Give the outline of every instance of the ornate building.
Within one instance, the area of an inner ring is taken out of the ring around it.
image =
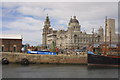
[[[65,30],[53,30],[53,29],[50,24],[50,21],[49,16],[47,16],[45,22],[44,21],[44,26],[42,36],[43,37],[42,40],[42,44],[44,45],[48,45],[50,48],[53,42],[54,42],[56,46],[57,47],[61,49],[66,49],[64,48],[71,49],[78,49],[86,47],[93,44],[93,43],[96,44],[104,42],[104,31],[102,27],[100,26],[99,30],[98,28],[98,33],[94,33],[94,32],[90,34],[86,33],[85,31],[81,31],[81,27],[82,27],[79,23],[79,22],[76,17],[75,15],[73,18],[71,18],[68,24],[68,28],[65,32]],[[106,28],[109,28],[109,26],[114,26],[112,27],[113,29],[112,33],[113,35],[115,31],[114,24],[114,20],[110,20],[110,22],[108,18],[108,27]]]

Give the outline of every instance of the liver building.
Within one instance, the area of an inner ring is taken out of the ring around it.
[[[81,27],[82,27],[79,23],[79,22],[76,17],[77,16],[73,16],[73,18],[71,17],[69,21],[67,30],[66,31],[64,30],[53,30],[53,29],[50,24],[50,21],[49,16],[46,16],[45,23],[44,21],[44,26],[42,36],[42,44],[48,46],[50,48],[51,48],[53,43],[54,43],[54,45],[60,49],[80,49],[86,47],[90,46],[89,45],[101,43],[104,41],[104,32],[102,27],[100,25],[100,28],[99,28],[97,33],[94,33],[94,32],[90,34],[86,33],[85,31],[81,31]]]

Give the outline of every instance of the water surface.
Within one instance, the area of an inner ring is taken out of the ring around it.
[[[2,70],[2,77],[5,78],[118,78],[118,68],[108,67],[90,67],[86,65],[63,65],[47,64],[32,64],[27,66],[23,66],[19,64],[11,64],[7,65],[3,65],[2,68],[3,72]]]

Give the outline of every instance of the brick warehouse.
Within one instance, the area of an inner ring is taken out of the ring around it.
[[[4,52],[20,52],[22,47],[22,36],[20,35],[11,35],[9,34],[5,35],[7,34],[3,34],[1,35],[0,36],[0,53],[1,51]]]

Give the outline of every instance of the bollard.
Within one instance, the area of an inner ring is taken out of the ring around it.
[[[29,63],[28,59],[24,58],[21,60],[21,65],[29,65]]]
[[[5,65],[5,64],[9,64],[9,62],[7,58],[3,58],[2,60],[2,64]]]

